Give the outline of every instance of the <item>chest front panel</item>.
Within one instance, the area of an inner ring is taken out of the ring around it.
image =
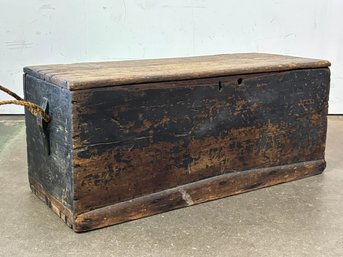
[[[72,91],[73,145],[73,169],[75,188],[75,212],[82,212],[135,198],[222,174],[309,161],[323,159],[325,144],[327,103],[329,88],[329,69],[309,69],[235,76],[129,85],[76,91]]]

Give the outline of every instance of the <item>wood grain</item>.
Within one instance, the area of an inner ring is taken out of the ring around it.
[[[45,189],[42,184],[42,183],[37,181],[34,177],[29,177],[30,185],[32,192],[40,199],[60,217],[65,223],[67,225],[72,228],[73,228],[75,218],[72,211],[71,212],[70,207],[67,207],[65,203],[60,199],[58,199],[51,194],[50,190]]]
[[[87,90],[73,92],[73,165],[75,189],[75,212],[80,213],[181,185],[225,173],[241,172],[245,170],[290,164],[324,158],[329,69],[311,69],[250,75],[236,76],[177,82],[150,84],[143,84],[137,87],[127,86]],[[222,89],[218,88],[220,80]]]
[[[117,85],[141,83],[180,80],[243,74],[290,70],[297,69],[326,67],[330,66],[330,61],[279,55],[260,53],[246,53],[242,54],[229,54],[180,58],[126,61],[106,62],[50,65],[24,67],[24,72],[41,79],[71,90],[79,90],[89,88],[109,87]]]
[[[314,161],[273,167],[262,169],[253,169],[242,173],[226,174],[202,180],[182,186],[160,192],[137,198],[133,200],[120,203],[105,207],[81,214],[76,216],[73,228],[75,232],[82,232],[137,219],[155,214],[204,202],[228,196],[242,193],[258,189],[315,175],[322,173],[326,165],[325,160],[318,160]]]
[[[25,99],[40,105],[44,97],[48,99],[51,121],[48,126],[50,141],[50,154],[46,151],[42,135],[35,117],[26,111],[29,181],[33,192],[77,232],[86,231],[143,217],[170,210],[297,179],[321,173],[325,167],[324,157],[327,125],[328,100],[330,84],[329,61],[277,55],[251,53],[187,58],[39,66],[25,68],[24,83]]]
[[[49,106],[49,113],[52,117],[51,121],[48,125],[49,140],[50,146],[50,154],[48,153],[41,130],[37,122],[37,118],[26,110],[25,112],[28,164],[29,178],[32,178],[39,182],[48,192],[65,205],[68,209],[73,209],[73,198],[74,191],[73,186],[72,153],[71,98],[70,91],[60,88],[29,75],[25,75],[24,80],[24,85],[25,99],[38,105],[42,104],[43,98],[47,98]]]
[[[76,232],[83,232],[121,223],[188,206],[229,196],[251,191],[257,189],[291,181],[304,178],[322,173],[325,168],[326,164],[324,160],[317,160],[315,161],[305,162],[267,168],[250,170],[243,173],[225,174],[202,180],[152,194],[136,198],[130,201],[126,201],[83,213],[79,215],[75,215],[58,200],[42,187],[42,185],[34,179],[30,178],[32,191],[44,202],[70,227]]]

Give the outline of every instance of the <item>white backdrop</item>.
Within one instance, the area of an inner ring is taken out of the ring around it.
[[[70,1],[24,0],[0,0],[0,82],[22,95],[22,66],[40,64],[132,59],[201,55],[240,52],[268,52],[326,59],[332,61],[332,80],[330,98],[330,113],[343,113],[343,30],[343,1],[339,0],[228,0],[111,0],[74,0]],[[0,114],[12,114],[23,113],[22,107],[12,106],[1,106]],[[0,99],[9,98],[1,92]]]

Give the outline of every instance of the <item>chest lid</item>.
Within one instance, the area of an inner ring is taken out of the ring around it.
[[[260,53],[244,53],[240,54],[231,54],[178,58],[157,59],[102,62],[84,63],[66,64],[46,65],[25,67],[24,72],[30,75],[70,90],[78,90],[102,87],[153,82],[191,79],[244,74],[292,70],[297,69],[320,68],[330,66],[330,61],[280,55]]]

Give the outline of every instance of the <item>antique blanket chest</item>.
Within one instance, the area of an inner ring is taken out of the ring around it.
[[[330,74],[328,61],[267,54],[250,53],[167,59],[36,66],[24,68],[24,83],[25,99],[42,106],[51,119],[48,123],[26,111],[29,181],[33,192],[38,196],[77,233],[136,219],[158,213],[305,177],[321,173],[325,167],[324,155],[326,135]]]

